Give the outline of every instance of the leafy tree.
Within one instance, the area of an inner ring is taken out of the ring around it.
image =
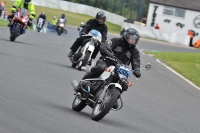
[[[133,20],[140,19],[142,17],[147,17],[149,5],[149,0],[143,0],[145,2],[142,5],[141,3],[142,0],[65,0],[66,1],[78,3],[87,5],[99,8],[117,14]],[[144,6],[142,7],[140,6]],[[142,10],[140,9],[142,8]]]

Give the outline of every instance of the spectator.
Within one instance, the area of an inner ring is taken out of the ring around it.
[[[188,34],[190,37],[190,41],[189,45],[190,47],[194,47],[193,43],[194,33],[191,29],[190,31],[189,29]]]
[[[2,14],[3,9],[4,11],[4,5],[5,7],[6,0],[5,0],[1,2],[0,3],[0,18]]]
[[[142,18],[142,24],[143,22],[146,26],[146,22],[147,18],[145,17],[146,18]]]
[[[161,30],[161,29],[159,24],[156,24],[155,29]]]
[[[9,12],[5,10],[5,14],[4,19],[6,21],[9,14]]]

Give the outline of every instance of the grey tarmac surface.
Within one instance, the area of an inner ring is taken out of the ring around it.
[[[80,113],[72,111],[71,105],[75,95],[70,83],[73,79],[80,80],[85,72],[71,68],[71,64],[67,56],[70,46],[78,36],[78,31],[72,27],[68,27],[68,35],[58,36],[55,34],[43,34],[31,31],[27,31],[25,35],[21,36],[14,42],[9,42],[9,32],[7,28],[0,28],[0,115],[0,133],[103,133],[191,133],[200,133],[200,90],[198,90],[170,71],[157,62],[154,58],[146,55],[141,55],[142,66],[147,63],[151,63],[153,67],[148,71],[142,70],[142,76],[137,82],[133,76],[128,80],[133,83],[133,87],[129,88],[127,92],[122,95],[124,106],[121,110],[116,112],[110,111],[101,121],[97,122],[91,120],[90,115],[92,111],[88,106]],[[148,41],[143,38],[138,46],[139,49],[146,49],[166,51],[178,51],[199,52],[199,50],[180,46],[160,43],[153,41]],[[108,38],[115,37],[110,33]]]

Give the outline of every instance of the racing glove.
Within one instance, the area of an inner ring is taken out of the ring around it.
[[[142,77],[141,76],[141,74],[139,70],[135,70],[134,72],[133,70],[133,74],[138,78]]]

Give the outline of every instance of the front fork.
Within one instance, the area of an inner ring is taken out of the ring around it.
[[[15,28],[16,27],[17,23],[15,23],[13,21],[11,21],[10,32],[12,34],[13,31],[14,31]],[[25,26],[20,26],[20,28],[18,32],[22,35],[22,34],[25,34],[26,31],[26,27]],[[14,24],[13,23],[14,23]]]

